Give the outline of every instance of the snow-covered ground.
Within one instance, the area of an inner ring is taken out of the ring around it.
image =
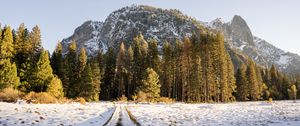
[[[78,103],[60,104],[28,104],[8,103],[0,102],[0,126],[20,126],[24,125],[29,126],[27,125],[40,126],[70,126],[68,125],[77,126],[101,126],[107,121],[114,111],[115,108],[113,104],[108,102],[100,103],[87,103],[86,105],[82,105]]]
[[[140,124],[145,125],[149,125],[153,126],[160,125],[182,125],[186,126],[205,125],[265,125],[271,125],[269,126],[278,125],[287,125],[300,126],[300,100],[293,104],[293,101],[275,101],[271,104],[266,102],[261,101],[259,102],[240,102],[221,104],[188,104],[178,103],[167,105],[145,105],[132,105],[128,108],[135,117]]]
[[[125,108],[127,105],[127,108],[139,123],[144,126],[185,125],[183,126],[206,125],[276,125],[285,125],[300,126],[300,100],[295,103],[292,101],[275,101],[272,103],[268,103],[263,101],[255,102],[241,102],[212,104],[187,104],[183,103],[165,104],[116,104],[116,105],[111,102],[89,103],[82,105],[78,103],[60,104],[42,104],[8,103],[0,102],[0,126],[20,126],[24,125],[45,126],[70,126],[68,125],[77,126],[100,126],[106,123],[110,118],[113,113],[115,114],[107,125],[121,123],[125,126],[135,125],[129,118]]]

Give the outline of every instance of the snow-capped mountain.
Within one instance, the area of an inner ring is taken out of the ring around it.
[[[240,51],[247,55],[257,62],[259,64],[266,67],[270,67],[273,64],[279,68],[282,71],[289,73],[293,73],[298,72],[299,74],[300,66],[300,57],[296,54],[292,54],[294,53],[287,52],[276,47],[264,40],[258,37],[252,35],[252,33],[245,20],[240,16],[235,15],[231,21],[226,23],[223,20],[219,18],[209,23],[203,23],[208,27],[209,27],[223,31],[226,41],[230,48]]]
[[[99,49],[101,49],[105,52],[107,49],[107,47],[113,47],[117,48],[120,42],[126,42],[125,45],[128,45],[132,38],[140,33],[144,36],[145,39],[157,39],[159,46],[162,46],[163,42],[167,41],[174,42],[175,39],[181,39],[186,36],[190,36],[192,34],[192,30],[199,34],[199,31],[197,27],[201,27],[200,23],[195,23],[196,21],[188,16],[184,15],[178,10],[166,10],[152,7],[148,6],[138,6],[134,5],[132,6],[123,8],[113,12],[108,16],[104,22],[98,22],[88,21],[86,22],[75,30],[73,35],[62,41],[64,50],[66,50],[68,45],[72,40],[76,41],[79,48],[83,46],[87,48],[89,54],[92,54]]]
[[[219,18],[210,22],[204,22],[198,21],[183,14],[180,11],[172,9],[171,10],[156,8],[149,6],[139,5],[141,6],[133,5],[131,6],[122,8],[111,13],[104,22],[92,21],[88,21],[81,25],[80,27],[76,28],[73,35],[62,41],[63,47],[63,52],[66,53],[67,47],[72,40],[76,40],[78,48],[86,47],[89,55],[91,56],[101,49],[106,52],[108,47],[118,48],[120,42],[125,42],[125,45],[129,45],[133,37],[140,33],[143,34],[145,39],[156,39],[160,48],[165,41],[174,42],[175,39],[181,39],[186,36],[190,36],[194,31],[197,35],[200,31],[202,26],[211,29],[221,30],[224,34],[228,50],[231,55],[235,65],[237,65],[238,60],[244,61],[249,57],[250,57],[262,66],[268,67],[274,64],[284,72],[293,73],[300,73],[300,57],[296,54],[286,52],[259,38],[252,35],[251,31],[245,20],[240,16],[235,15],[230,22],[226,22]]]

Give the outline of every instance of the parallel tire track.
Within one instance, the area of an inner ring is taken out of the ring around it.
[[[116,114],[117,112],[118,114],[117,108],[118,110],[118,106],[116,106],[114,111],[110,117],[104,124],[103,126],[108,126],[112,120],[113,118]]]
[[[141,125],[135,118],[127,108],[128,107],[121,106],[117,106],[114,111],[113,113],[104,125],[105,126],[141,126]]]

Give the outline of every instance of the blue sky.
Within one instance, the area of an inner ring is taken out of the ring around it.
[[[125,6],[129,6],[133,4],[141,4],[168,9],[172,8],[181,10],[183,13],[202,21],[210,21],[218,17],[222,18],[226,21],[230,21],[234,14],[242,16],[247,22],[252,31],[253,34],[264,39],[282,49],[292,52],[300,54],[300,23],[300,0],[225,0],[155,0],[157,1],[151,0],[42,0],[5,0],[1,1],[0,14],[0,22],[3,27],[6,23],[16,29],[22,22],[30,29],[36,25],[40,26],[42,33],[43,46],[52,52],[56,45],[57,41],[72,35],[74,29],[87,20],[104,21],[107,16],[113,11]]]

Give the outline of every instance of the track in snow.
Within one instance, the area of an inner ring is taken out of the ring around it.
[[[133,121],[132,120],[129,115],[124,106],[117,106],[114,113],[113,114],[106,124],[103,126],[139,126],[139,124],[137,124]]]

